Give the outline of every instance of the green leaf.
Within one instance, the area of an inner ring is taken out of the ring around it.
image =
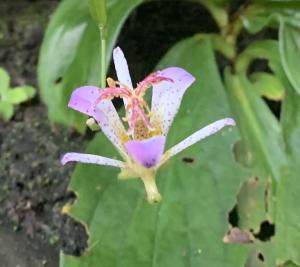
[[[90,12],[92,17],[96,21],[99,26],[99,27],[103,27],[106,25],[107,21],[106,2],[106,0],[88,0]]]
[[[265,7],[273,11],[276,10],[288,9],[299,10],[300,8],[300,4],[299,0],[255,0],[255,2],[260,4]]]
[[[242,21],[244,26],[248,32],[254,34],[262,30],[267,27],[274,28],[279,28],[283,20],[299,26],[300,16],[299,18],[300,3],[298,0],[292,1],[268,1],[257,1],[251,5],[249,5],[245,12],[244,11],[240,17]]]
[[[10,83],[10,79],[9,75],[6,71],[5,69],[1,68],[0,69],[0,94],[4,93],[9,87]]]
[[[250,253],[246,263],[244,267],[272,267],[279,266],[275,264],[276,260],[276,258],[274,254],[274,247],[272,243],[273,242],[262,242],[256,241]]]
[[[300,216],[298,203],[300,203],[300,185],[299,181],[300,163],[299,155],[300,151],[300,95],[290,86],[286,86],[286,95],[283,102],[281,120],[286,151],[289,157],[289,168],[284,169],[282,173],[282,178],[278,186],[277,194],[276,221],[276,252],[278,256],[278,262],[283,263],[290,260],[300,266],[300,252],[299,248],[300,240]]]
[[[12,117],[14,113],[14,110],[13,105],[7,102],[2,101],[1,103],[0,101],[0,117],[2,117],[5,121],[9,121]]]
[[[300,31],[299,26],[295,26],[286,22],[282,21],[280,28],[279,35],[280,53],[285,72],[288,78],[296,91],[300,94],[300,77],[299,72],[300,50]]]
[[[272,18],[272,10],[268,9],[258,4],[257,5],[253,5],[245,12],[240,17],[241,20],[245,28],[249,33],[253,34],[257,33],[267,27],[275,28],[278,27],[278,22]]]
[[[6,101],[12,104],[19,104],[23,102],[25,102],[34,97],[36,93],[36,89],[34,87],[28,86],[22,86],[18,87],[13,88],[15,89],[10,89],[5,95],[5,97]]]
[[[231,43],[227,42],[226,38],[223,36],[219,34],[204,34],[200,33],[202,34],[197,34],[197,36],[200,40],[203,39],[209,39],[212,45],[213,49],[221,53],[226,57],[231,60],[234,58],[235,54],[235,47]]]
[[[299,265],[297,265],[290,261],[286,262],[283,266],[284,267],[299,267]]]
[[[229,99],[239,128],[241,132],[242,139],[251,152],[253,159],[253,165],[256,170],[256,175],[260,178],[272,177],[272,179],[279,180],[282,168],[286,165],[285,155],[283,149],[283,142],[281,136],[281,130],[278,122],[259,96],[254,92],[254,88],[244,75],[238,75],[230,74],[228,69],[226,70],[225,77]]]
[[[236,64],[236,68],[237,72],[246,74],[251,62],[256,59],[264,59],[268,60],[268,64],[271,69],[276,75],[279,78],[285,77],[285,75],[282,67],[280,55],[278,42],[274,40],[260,40],[254,42],[247,46],[245,50],[238,56]]]
[[[239,163],[243,166],[250,169],[253,164],[252,160],[252,154],[242,140],[239,140],[234,144],[233,149],[233,150],[235,161]]]
[[[147,203],[141,180],[118,181],[116,169],[78,164],[71,181],[70,189],[76,192],[78,199],[69,211],[71,215],[86,225],[89,233],[89,248],[81,258],[63,255],[61,259],[61,267],[102,266],[136,267],[141,266],[148,267],[152,266],[161,267],[169,266],[180,267],[188,266],[243,267],[249,248],[245,246],[225,245],[222,240],[228,229],[228,211],[232,209],[240,183],[246,179],[247,175],[234,161],[231,150],[232,144],[239,138],[236,129],[227,129],[184,151],[160,170],[157,182],[163,198],[159,205],[151,205]],[[206,41],[199,42],[198,38],[193,37],[177,44],[167,54],[159,65],[159,69],[168,66],[181,66],[197,77],[195,84],[186,93],[182,105],[168,136],[168,147],[202,127],[216,120],[230,115],[229,109],[210,43]],[[103,137],[99,135],[88,146],[87,152],[109,156],[117,154]],[[194,158],[194,163],[185,163],[183,157]]]
[[[261,96],[263,96],[269,99],[277,101],[282,99],[284,95],[285,90],[280,80],[275,76],[271,74],[262,72],[257,72],[252,74],[251,74],[249,78],[251,82],[252,82],[257,93]]]
[[[40,53],[38,71],[39,84],[41,89],[41,97],[48,107],[48,113],[49,117],[52,121],[61,123],[70,126],[74,126],[82,132],[85,128],[85,116],[79,114],[68,108],[67,104],[72,91],[77,87],[85,85],[100,85],[100,41],[99,32],[97,26],[90,17],[87,0],[65,0],[60,5],[52,17],[46,32]],[[143,2],[140,0],[110,0],[107,1],[108,13],[107,38],[107,66],[109,62],[111,53],[121,28],[125,20],[133,9]]]
[[[265,197],[266,195],[265,193],[270,182],[264,180],[257,177],[252,177],[243,184],[237,198],[238,204],[237,202],[237,207],[239,218],[239,226],[241,229],[250,231],[256,234],[259,232],[261,223],[266,220],[270,218],[268,213],[270,212],[266,209],[267,205]]]

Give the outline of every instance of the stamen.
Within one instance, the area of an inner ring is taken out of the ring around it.
[[[159,83],[163,81],[174,82],[174,80],[170,78],[162,76],[160,76],[158,72],[156,72],[147,76],[144,80],[139,83],[135,91],[136,91],[136,95],[141,96],[143,96],[147,89],[151,87],[154,83],[155,84]]]
[[[116,82],[116,81],[109,77],[108,77],[106,81],[107,81],[107,83],[110,88],[114,88],[117,87]]]
[[[126,88],[120,88],[118,87],[110,88],[111,87],[102,89],[100,96],[97,98],[93,104],[94,109],[102,100],[110,100],[116,97],[128,98],[132,96],[131,91],[130,91]]]
[[[148,132],[148,136],[155,132],[161,130],[154,128],[150,122],[151,112],[149,107],[143,97],[147,89],[153,85],[163,81],[174,82],[172,79],[159,75],[159,71],[151,74],[138,84],[136,89],[132,90],[118,81],[116,81],[111,78],[107,78],[107,83],[109,87],[102,89],[100,95],[93,104],[94,108],[103,100],[110,100],[116,97],[127,99],[126,112],[126,116],[122,119],[128,122],[129,127],[127,131],[128,135],[136,135],[135,130],[136,127],[140,129],[136,132],[141,132],[141,128],[144,127],[143,131]],[[140,136],[146,136],[144,134]],[[146,115],[145,110],[147,113]],[[137,122],[139,125],[138,127]]]

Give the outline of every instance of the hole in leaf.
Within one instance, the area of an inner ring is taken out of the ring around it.
[[[265,72],[272,73],[272,70],[270,69],[268,60],[264,59],[254,59],[250,64],[248,70],[249,73],[257,72],[262,71],[260,72]]]
[[[269,241],[275,234],[275,224],[273,224],[266,220],[261,223],[259,232],[256,234],[253,235],[258,239],[262,241]]]
[[[262,253],[258,253],[257,257],[260,261],[264,262],[265,258],[264,260],[264,257]]]
[[[230,212],[229,212],[228,216],[228,220],[231,226],[233,227],[237,227],[238,225],[239,218],[238,215],[237,205],[236,204]]]
[[[275,116],[275,117],[279,119],[280,118],[282,102],[280,101],[271,100],[264,97],[263,98],[263,99],[265,102],[269,107],[272,112]]]
[[[70,255],[77,256],[81,256],[86,250],[88,246],[88,236],[86,232],[85,227],[80,223],[76,221],[68,215],[64,215],[63,217],[63,221],[62,226],[60,230],[61,242],[61,246],[64,253]]]
[[[58,84],[62,82],[63,77],[62,76],[58,77],[55,81],[55,84]]]
[[[195,159],[191,157],[183,157],[182,160],[183,162],[191,164],[192,163],[194,163]]]

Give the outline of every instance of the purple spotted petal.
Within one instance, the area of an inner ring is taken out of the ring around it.
[[[104,115],[102,111],[98,109],[94,109],[92,104],[100,97],[100,88],[93,86],[84,86],[74,90],[69,101],[68,106],[69,107],[75,110],[95,118],[95,120],[100,121],[103,119],[103,115]]]
[[[157,84],[153,85],[153,89],[151,111],[153,114],[151,121],[154,125],[159,124],[162,130],[163,135],[167,135],[167,133],[172,123],[175,116],[179,109],[182,98],[187,88],[194,82],[195,78],[191,74],[187,72],[183,69],[178,67],[171,67],[158,71],[158,75],[172,79],[174,82],[164,81]]]
[[[133,89],[133,87],[127,62],[127,61],[120,47],[116,47],[113,51],[113,58],[116,72],[118,79],[119,82],[124,85],[131,89]],[[126,108],[128,104],[128,100],[125,98],[123,98],[123,100],[125,108]],[[128,115],[129,117],[131,116],[131,112],[129,109],[128,111]]]
[[[121,168],[125,166],[125,163],[121,161],[108,158],[96,155],[88,154],[75,153],[71,152],[72,153],[67,153],[62,157],[61,162],[64,165],[69,162],[77,162],[102,165],[117,167]]]
[[[162,155],[164,150],[165,140],[165,136],[156,136],[145,140],[141,140],[137,141],[137,140],[130,141],[125,144],[125,147],[128,153],[134,160],[142,165],[147,168],[150,168],[156,165],[159,161]]]
[[[133,88],[131,79],[129,71],[127,62],[122,50],[121,51],[120,47],[116,47],[113,51],[113,57],[115,68],[119,82],[120,82],[125,85],[131,89]]]
[[[93,86],[83,86],[73,91],[71,98],[68,105],[69,107],[85,114],[93,117],[97,121],[101,128],[103,132],[108,138],[118,149],[121,153],[126,154],[125,150],[121,141],[121,136],[126,136],[126,131],[120,119],[118,114],[111,101],[107,100],[102,101],[95,107],[94,105],[95,101],[99,98],[101,90],[100,88]]]
[[[172,147],[169,151],[169,156],[171,157],[177,154],[188,147],[200,141],[201,140],[206,138],[216,133],[226,126],[236,126],[235,121],[231,118],[223,118],[225,119],[218,120],[197,131],[176,145]]]

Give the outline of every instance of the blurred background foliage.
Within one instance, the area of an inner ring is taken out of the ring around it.
[[[104,167],[77,165],[69,187],[77,196],[76,202],[65,211],[85,226],[89,236],[88,247],[80,258],[62,253],[60,265],[64,267],[85,266],[207,266],[221,267],[300,266],[300,185],[299,178],[300,166],[298,156],[300,149],[300,78],[299,74],[300,46],[300,1],[266,1],[194,0],[209,11],[217,26],[217,31],[208,32],[203,25],[199,25],[199,32],[174,44],[157,64],[156,70],[168,66],[179,66],[185,68],[198,79],[187,92],[168,139],[168,147],[211,121],[227,116],[234,116],[238,126],[232,130],[226,130],[200,143],[184,152],[161,170],[157,179],[164,200],[156,206],[151,206],[146,201],[140,181],[121,182],[116,179],[117,171]],[[41,97],[47,106],[50,120],[84,132],[86,118],[66,107],[71,93],[76,87],[84,85],[100,85],[101,60],[99,31],[95,22],[90,16],[87,0],[64,0],[55,11],[48,26],[40,53],[38,69],[38,75]],[[106,0],[107,22],[106,71],[109,65],[112,50],[116,45],[121,28],[129,14],[140,5],[151,5],[154,1],[132,0]],[[86,152],[111,156],[116,155],[102,133],[98,134],[88,145]],[[161,1],[161,7],[168,9],[168,1]],[[143,45],[144,40],[138,40],[139,45]],[[148,24],[157,23],[149,19]]]

